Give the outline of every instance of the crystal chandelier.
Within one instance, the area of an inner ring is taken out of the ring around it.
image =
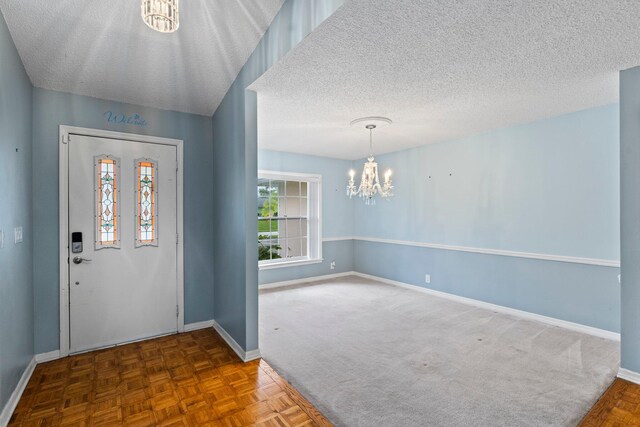
[[[179,0],[142,0],[141,9],[142,18],[146,25],[155,30],[164,33],[171,33],[176,31],[179,26]]]
[[[369,156],[364,166],[361,178],[360,185],[356,188],[354,179],[356,171],[352,170],[349,173],[350,176],[347,187],[347,195],[351,198],[357,195],[365,200],[366,205],[375,204],[375,196],[378,195],[385,198],[393,196],[393,187],[391,179],[392,172],[388,169],[385,173],[384,178],[384,184],[381,186],[378,174],[378,165],[374,158],[372,144],[372,134],[377,125],[371,122],[382,122],[387,124],[391,124],[391,120],[386,118],[374,118],[366,118],[354,120],[351,124],[355,124],[365,122],[366,124],[365,128],[369,130]]]

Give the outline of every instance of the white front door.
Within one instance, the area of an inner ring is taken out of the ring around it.
[[[78,352],[174,332],[178,329],[177,294],[177,174],[176,170],[177,154],[175,146],[71,135],[69,141],[69,314],[70,352]]]

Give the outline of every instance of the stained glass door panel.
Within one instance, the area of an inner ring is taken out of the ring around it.
[[[149,246],[158,246],[158,241],[157,207],[158,209],[157,182],[158,169],[156,161],[151,159],[136,159],[135,164],[136,192],[136,247]]]
[[[120,160],[108,155],[95,156],[95,170],[94,174],[95,180],[95,207],[96,211],[95,222],[96,234],[95,241],[96,249],[107,248],[119,248],[119,232],[118,228],[119,216],[119,198]]]

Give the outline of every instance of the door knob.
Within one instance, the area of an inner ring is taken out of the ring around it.
[[[85,261],[88,262],[93,261],[90,259],[88,259],[76,256],[76,257],[73,258],[73,263],[76,264],[80,264]]]

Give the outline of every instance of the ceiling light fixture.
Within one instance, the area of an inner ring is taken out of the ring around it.
[[[351,122],[351,126],[364,123],[365,128],[369,130],[369,156],[364,166],[359,187],[356,188],[354,179],[355,175],[355,170],[350,170],[349,175],[350,176],[347,187],[347,195],[351,198],[357,195],[364,199],[367,205],[375,204],[375,196],[378,195],[384,198],[393,196],[393,188],[391,177],[392,171],[389,169],[385,172],[383,185],[380,184],[378,173],[378,165],[374,158],[372,144],[372,139],[373,131],[379,125],[389,125],[393,122],[390,119],[382,117],[364,117],[366,118],[357,119]]]
[[[141,9],[142,18],[146,25],[155,30],[162,33],[173,33],[179,28],[179,0],[142,0]]]

